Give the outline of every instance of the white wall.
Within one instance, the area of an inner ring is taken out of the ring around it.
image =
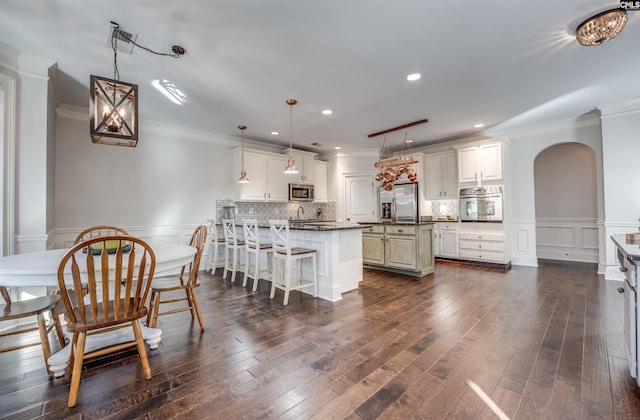
[[[117,225],[139,233],[142,238],[160,231],[182,232],[181,236],[186,238],[197,224],[204,223],[215,215],[215,200],[232,197],[236,174],[232,174],[231,150],[238,144],[223,137],[193,132],[187,129],[158,129],[158,124],[141,123],[139,129],[139,143],[135,148],[95,144],[91,142],[87,120],[88,110],[63,108],[58,118],[55,171],[55,223],[57,235],[56,247],[61,247],[71,234],[92,225],[103,224]]]
[[[551,146],[563,143],[580,143],[589,147],[594,151],[596,162],[598,209],[599,220],[603,219],[602,157],[600,127],[599,119],[596,114],[533,128],[508,135],[511,142],[511,164],[512,188],[511,193],[512,217],[511,234],[513,239],[512,256],[512,264],[517,265],[537,266],[535,197],[534,162],[539,153]]]
[[[640,154],[640,99],[631,102],[600,107],[601,111],[603,147],[604,191],[605,195],[604,199],[606,219],[602,228],[600,241],[606,245],[601,247],[601,264],[605,265],[605,278],[610,279],[623,279],[622,274],[618,269],[614,245],[610,238],[613,234],[634,232],[638,231],[640,212],[640,171],[637,158]]]

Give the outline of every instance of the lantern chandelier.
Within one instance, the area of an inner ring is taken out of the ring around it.
[[[185,53],[185,48],[176,45],[172,46],[172,53],[159,53],[140,45],[135,42],[135,37],[130,33],[123,31],[117,23],[111,22],[112,30],[110,42],[114,53],[113,79],[92,75],[90,77],[90,133],[93,143],[135,147],[138,140],[138,85],[120,81],[117,60],[118,41],[135,46],[153,54],[178,58]]]
[[[295,165],[295,162],[293,157],[292,140],[293,136],[292,132],[292,112],[293,106],[297,104],[297,100],[293,99],[289,99],[285,102],[290,106],[290,141],[289,156],[287,161],[287,165],[283,172],[286,174],[298,174],[299,172]]]
[[[239,180],[238,178],[238,183],[249,183],[250,181],[248,177],[245,169],[244,150],[244,131],[247,127],[243,125],[239,125],[238,128],[241,130],[242,134],[242,140],[241,161],[241,172]]]
[[[588,46],[597,46],[616,37],[623,29],[627,21],[627,12],[623,9],[618,8],[605,11],[597,14],[587,19],[578,26],[576,33],[576,39],[581,45]]]

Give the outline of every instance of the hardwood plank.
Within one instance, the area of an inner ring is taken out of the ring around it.
[[[438,264],[435,273],[420,279],[366,269],[361,287],[334,304],[297,293],[287,306],[268,298],[269,283],[261,281],[257,292],[222,280],[219,275],[202,274],[198,295],[207,330],[203,334],[187,313],[160,317],[164,337],[158,349],[148,352],[153,377],[144,380],[135,351],[126,352],[86,364],[76,408],[66,408],[70,378],[48,378],[37,347],[0,354],[0,417],[23,418],[131,418],[135,419],[194,418],[342,418],[346,419],[465,418],[497,418],[480,395],[484,394],[510,418],[640,418],[640,389],[629,374],[622,340],[622,296],[615,291],[619,284],[602,280],[593,264],[541,261],[539,267],[513,267],[509,272]]]

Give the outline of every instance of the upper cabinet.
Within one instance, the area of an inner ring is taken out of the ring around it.
[[[314,164],[316,153],[297,150],[293,150],[292,154],[295,161],[295,165],[299,172],[298,174],[291,175],[287,175],[288,182],[293,183],[300,183],[313,184],[314,182],[315,169]],[[288,159],[289,149],[287,149],[281,153],[286,156],[285,161],[285,167],[286,165],[286,159]]]
[[[426,200],[432,200],[453,199],[458,197],[458,184],[457,157],[455,151],[433,154],[429,154],[425,156],[426,170]]]
[[[245,149],[244,157],[245,163],[245,168],[250,182],[246,184],[235,184],[235,201],[259,202],[263,201],[274,202],[288,202],[288,183],[287,176],[283,172],[287,164],[287,158],[280,154],[256,151],[252,150],[248,151]],[[234,149],[234,175],[240,174],[241,166],[241,149]]]
[[[328,163],[323,161],[316,160],[313,161],[314,173],[314,196],[315,194],[314,202],[328,202]]]
[[[489,181],[500,180],[503,178],[502,169],[502,150],[501,143],[497,142],[475,146],[465,147],[458,149],[458,164],[459,182],[475,182],[480,184],[484,181]]]

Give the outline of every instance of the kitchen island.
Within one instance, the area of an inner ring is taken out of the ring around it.
[[[363,276],[362,231],[370,225],[357,225],[340,222],[314,222],[304,223],[290,223],[290,238],[293,246],[317,249],[317,297],[334,302],[340,300],[342,293],[357,289]],[[262,242],[271,242],[270,234],[268,225],[260,224],[260,238]],[[305,276],[312,275],[305,266]],[[309,293],[309,291],[303,289],[302,292]]]
[[[433,230],[435,221],[413,223],[367,222],[367,226],[362,233],[363,249],[363,260],[365,267],[399,273],[417,277],[421,277],[433,273],[435,268],[434,255],[434,235]]]

